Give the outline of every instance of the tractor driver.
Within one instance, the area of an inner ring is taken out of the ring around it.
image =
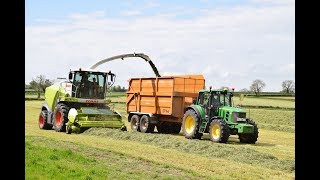
[[[98,83],[96,82],[96,78],[93,78],[92,86],[93,88],[93,96],[95,97],[99,97],[100,93],[100,87]]]
[[[81,97],[87,97],[89,94],[90,81],[88,79],[88,75],[84,73],[83,75],[82,73],[82,76],[80,88]]]

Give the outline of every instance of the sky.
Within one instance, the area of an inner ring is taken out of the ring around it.
[[[207,87],[219,88],[223,86],[234,87],[236,91],[244,88],[248,89],[254,80],[259,79],[265,82],[266,86],[263,91],[277,92],[282,90],[281,84],[285,80],[295,80],[295,1],[287,0],[164,0],[121,0],[117,1],[95,0],[49,0],[45,1],[33,0],[26,0],[25,5],[25,81],[26,85],[39,75],[43,75],[52,80],[63,77],[67,78],[69,71],[81,68],[88,68],[100,60],[117,55],[131,53],[144,53],[150,57],[162,76],[194,74],[203,74],[205,78]],[[117,75],[115,84],[128,88],[128,79],[136,77],[156,77],[148,63],[139,58],[129,58],[124,60],[113,61],[96,67],[102,71],[111,71]]]

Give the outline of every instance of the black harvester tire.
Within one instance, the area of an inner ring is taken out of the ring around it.
[[[39,122],[38,120],[39,128],[42,129],[48,130],[52,129],[52,125],[47,122],[48,116],[48,111],[46,110],[42,110],[39,115]]]
[[[258,128],[256,124],[253,120],[249,119],[247,119],[247,123],[253,125],[254,127],[254,132],[251,134],[237,134],[239,135],[239,139],[241,143],[244,143],[255,144],[258,138]]]
[[[185,138],[190,139],[201,139],[201,138],[203,134],[201,133],[199,133],[200,119],[197,115],[194,110],[190,109],[186,111],[183,118],[182,128]]]
[[[140,117],[137,115],[133,115],[130,120],[130,124],[132,131],[139,131],[140,133],[140,126],[139,128],[140,124]]]
[[[66,124],[68,121],[68,117],[69,107],[66,105],[62,103],[58,103],[60,104],[57,104],[53,113],[53,126],[55,130],[55,131],[60,132],[66,132]]]
[[[230,130],[226,122],[227,121],[225,121],[221,119],[213,119],[211,123],[210,124],[209,129],[210,137],[213,142],[225,143],[227,142],[230,135]]]
[[[139,123],[140,127],[139,125],[140,129],[140,132],[145,133],[150,133],[154,132],[155,125],[153,124],[151,124],[151,120],[149,116],[147,115],[143,115],[140,119],[140,125]]]

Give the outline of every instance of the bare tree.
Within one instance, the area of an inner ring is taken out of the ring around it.
[[[46,79],[44,75],[40,75],[38,76],[29,83],[29,86],[37,92],[38,96],[39,99],[40,97],[41,91],[44,92],[45,92],[46,87],[47,87],[53,84],[53,81],[52,81],[48,79]]]
[[[294,81],[290,80],[286,80],[282,82],[282,86],[283,90],[282,91],[289,94],[290,93],[294,93],[295,89],[295,85]]]
[[[255,79],[250,87],[250,90],[256,94],[258,97],[260,94],[261,91],[262,93],[263,88],[266,86],[264,82],[262,80],[256,79],[256,81]]]
[[[240,89],[239,92],[250,92],[248,89],[244,88],[242,89]]]

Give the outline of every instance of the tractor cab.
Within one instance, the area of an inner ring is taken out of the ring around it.
[[[230,107],[232,106],[232,101],[233,93],[226,90],[211,90],[211,87],[210,90],[200,90],[199,93],[196,104],[201,106],[204,110],[205,112],[206,118],[210,118],[214,116],[218,116],[219,112],[218,113],[219,107],[225,106]]]
[[[106,73],[107,72],[91,71],[87,71],[79,69],[78,71],[70,71],[69,76],[69,85],[65,86],[71,91],[71,97],[87,99],[104,99],[106,96],[107,87],[112,85],[114,82],[115,78],[115,74],[114,74],[110,72]]]

